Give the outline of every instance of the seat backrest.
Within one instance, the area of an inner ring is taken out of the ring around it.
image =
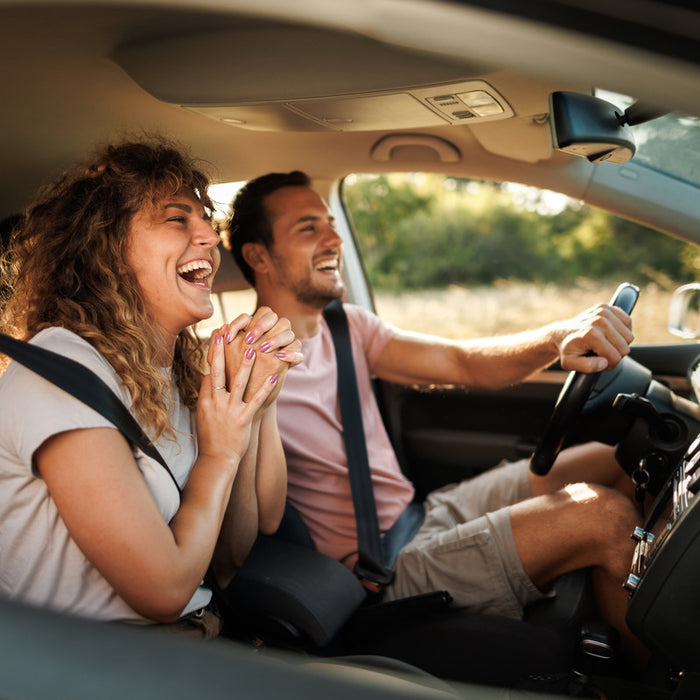
[[[310,534],[298,511],[287,501],[282,520],[278,529],[274,536],[277,539],[292,543],[308,549],[315,549],[314,544]]]

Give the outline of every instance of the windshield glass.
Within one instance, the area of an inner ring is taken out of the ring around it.
[[[609,300],[620,281],[629,281],[642,289],[644,304],[635,310],[634,329],[636,343],[682,343],[668,332],[667,321],[671,295],[679,285],[696,279],[696,246],[567,196],[516,183],[468,179],[429,173],[400,173],[354,174],[344,179],[341,193],[372,290],[376,310],[386,320],[403,329],[422,331],[428,318],[433,333],[449,338],[472,338],[514,333],[545,325],[553,318],[568,318],[600,302]]]
[[[673,113],[632,127],[637,145],[637,151],[634,157],[635,162],[650,166],[700,187],[700,119],[677,113]],[[635,99],[623,95],[597,90],[596,95],[623,109],[631,105]]]

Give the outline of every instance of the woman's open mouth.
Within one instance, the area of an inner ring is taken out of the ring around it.
[[[202,288],[210,289],[208,279],[212,276],[213,270],[211,263],[207,260],[203,259],[199,259],[185,263],[177,268],[177,273],[186,283]]]

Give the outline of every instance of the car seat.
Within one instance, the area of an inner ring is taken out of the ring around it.
[[[281,526],[275,536],[260,536],[249,556],[226,590],[218,592],[226,621],[224,635],[266,645],[325,656],[368,654],[385,656],[406,662],[441,678],[490,685],[564,692],[580,677],[573,670],[583,622],[595,616],[588,571],[567,574],[555,583],[556,595],[528,607],[523,620],[470,612],[452,606],[449,592],[441,591],[386,603],[368,592],[345,566],[314,549],[311,539],[298,513],[288,503]]]

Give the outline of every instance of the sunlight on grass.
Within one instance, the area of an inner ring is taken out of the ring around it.
[[[494,285],[470,288],[453,285],[444,290],[393,293],[389,292],[375,292],[375,301],[379,315],[403,329],[426,332],[453,338],[473,338],[511,333],[538,327],[554,321],[574,316],[596,303],[609,301],[617,285],[592,282],[583,282],[575,286],[541,285],[507,281],[502,281]],[[642,289],[638,303],[632,314],[635,339],[637,343],[658,343],[679,342],[667,329],[668,308],[672,292],[652,283]]]
[[[610,300],[617,285],[585,281],[566,287],[553,284],[541,285],[511,281],[500,281],[493,285],[473,287],[451,286],[445,289],[404,292],[375,292],[375,303],[379,316],[403,329],[433,334],[455,339],[494,336],[535,328],[554,321],[572,317],[597,303]],[[639,300],[632,314],[636,343],[661,343],[684,342],[667,332],[668,309],[672,292],[651,282],[642,289]],[[216,311],[213,317],[199,325],[199,332],[206,336],[210,330],[243,312],[251,313],[255,305],[255,292],[251,289],[229,292],[215,298]]]

